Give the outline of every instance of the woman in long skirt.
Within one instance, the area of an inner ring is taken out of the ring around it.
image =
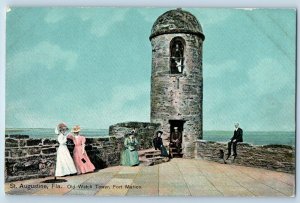
[[[60,123],[55,130],[55,133],[59,135],[58,136],[57,138],[59,143],[59,146],[57,150],[57,156],[56,163],[55,176],[64,176],[77,173],[77,171],[72,158],[66,145],[67,139],[66,135],[65,137],[66,132],[68,129],[65,123]]]
[[[168,157],[169,156],[167,151],[164,145],[161,137],[163,133],[162,131],[157,131],[154,140],[153,138],[153,143],[155,150],[159,149],[161,152],[161,156],[166,157]]]
[[[135,166],[139,165],[139,155],[138,157],[137,147],[138,143],[136,138],[135,138],[133,133],[132,133],[127,137],[125,138],[124,143],[125,150],[122,152],[121,163],[122,165],[127,166]]]
[[[95,169],[94,165],[91,162],[85,150],[85,144],[86,140],[84,136],[79,135],[80,130],[80,126],[76,125],[78,126],[74,126],[72,130],[72,134],[70,134],[67,136],[68,138],[73,140],[75,146],[74,148],[73,155],[73,159],[77,170],[77,174],[82,174],[90,172],[93,172]]]

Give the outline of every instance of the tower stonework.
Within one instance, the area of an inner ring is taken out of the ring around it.
[[[180,9],[168,11],[160,16],[155,22],[152,28],[150,39],[152,47],[152,64],[151,87],[151,122],[156,123],[160,123],[162,127],[164,143],[169,144],[171,134],[176,129],[180,130],[182,137],[182,141],[181,145],[183,157],[188,158],[194,158],[195,154],[195,141],[202,138],[202,112],[203,90],[202,61],[202,47],[204,39],[204,35],[201,26],[195,16],[188,12]]]

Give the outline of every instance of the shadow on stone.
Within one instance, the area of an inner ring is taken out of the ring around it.
[[[40,182],[43,183],[58,183],[67,182],[67,180],[65,179],[59,179],[53,178],[55,179],[50,179]]]

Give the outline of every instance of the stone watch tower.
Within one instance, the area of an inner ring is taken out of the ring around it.
[[[164,144],[167,146],[175,130],[180,133],[182,137],[180,153],[186,158],[194,158],[195,142],[198,139],[202,139],[202,111],[203,89],[202,62],[202,46],[205,37],[203,33],[202,28],[195,16],[188,12],[180,9],[170,10],[158,17],[152,28],[150,39],[152,46],[152,65],[151,88],[151,122],[156,123],[160,123],[162,127]]]

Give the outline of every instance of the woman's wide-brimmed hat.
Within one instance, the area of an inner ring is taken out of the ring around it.
[[[65,124],[67,123],[62,123],[58,124],[57,128],[60,129],[68,129],[67,125]]]
[[[157,136],[159,133],[162,134],[164,133],[160,130],[159,129],[156,133]]]
[[[80,132],[81,129],[79,125],[77,125],[73,127],[72,132]]]
[[[68,128],[66,124],[67,123],[59,123],[55,129],[55,134],[59,135],[57,134],[59,134],[61,130],[68,130]]]

